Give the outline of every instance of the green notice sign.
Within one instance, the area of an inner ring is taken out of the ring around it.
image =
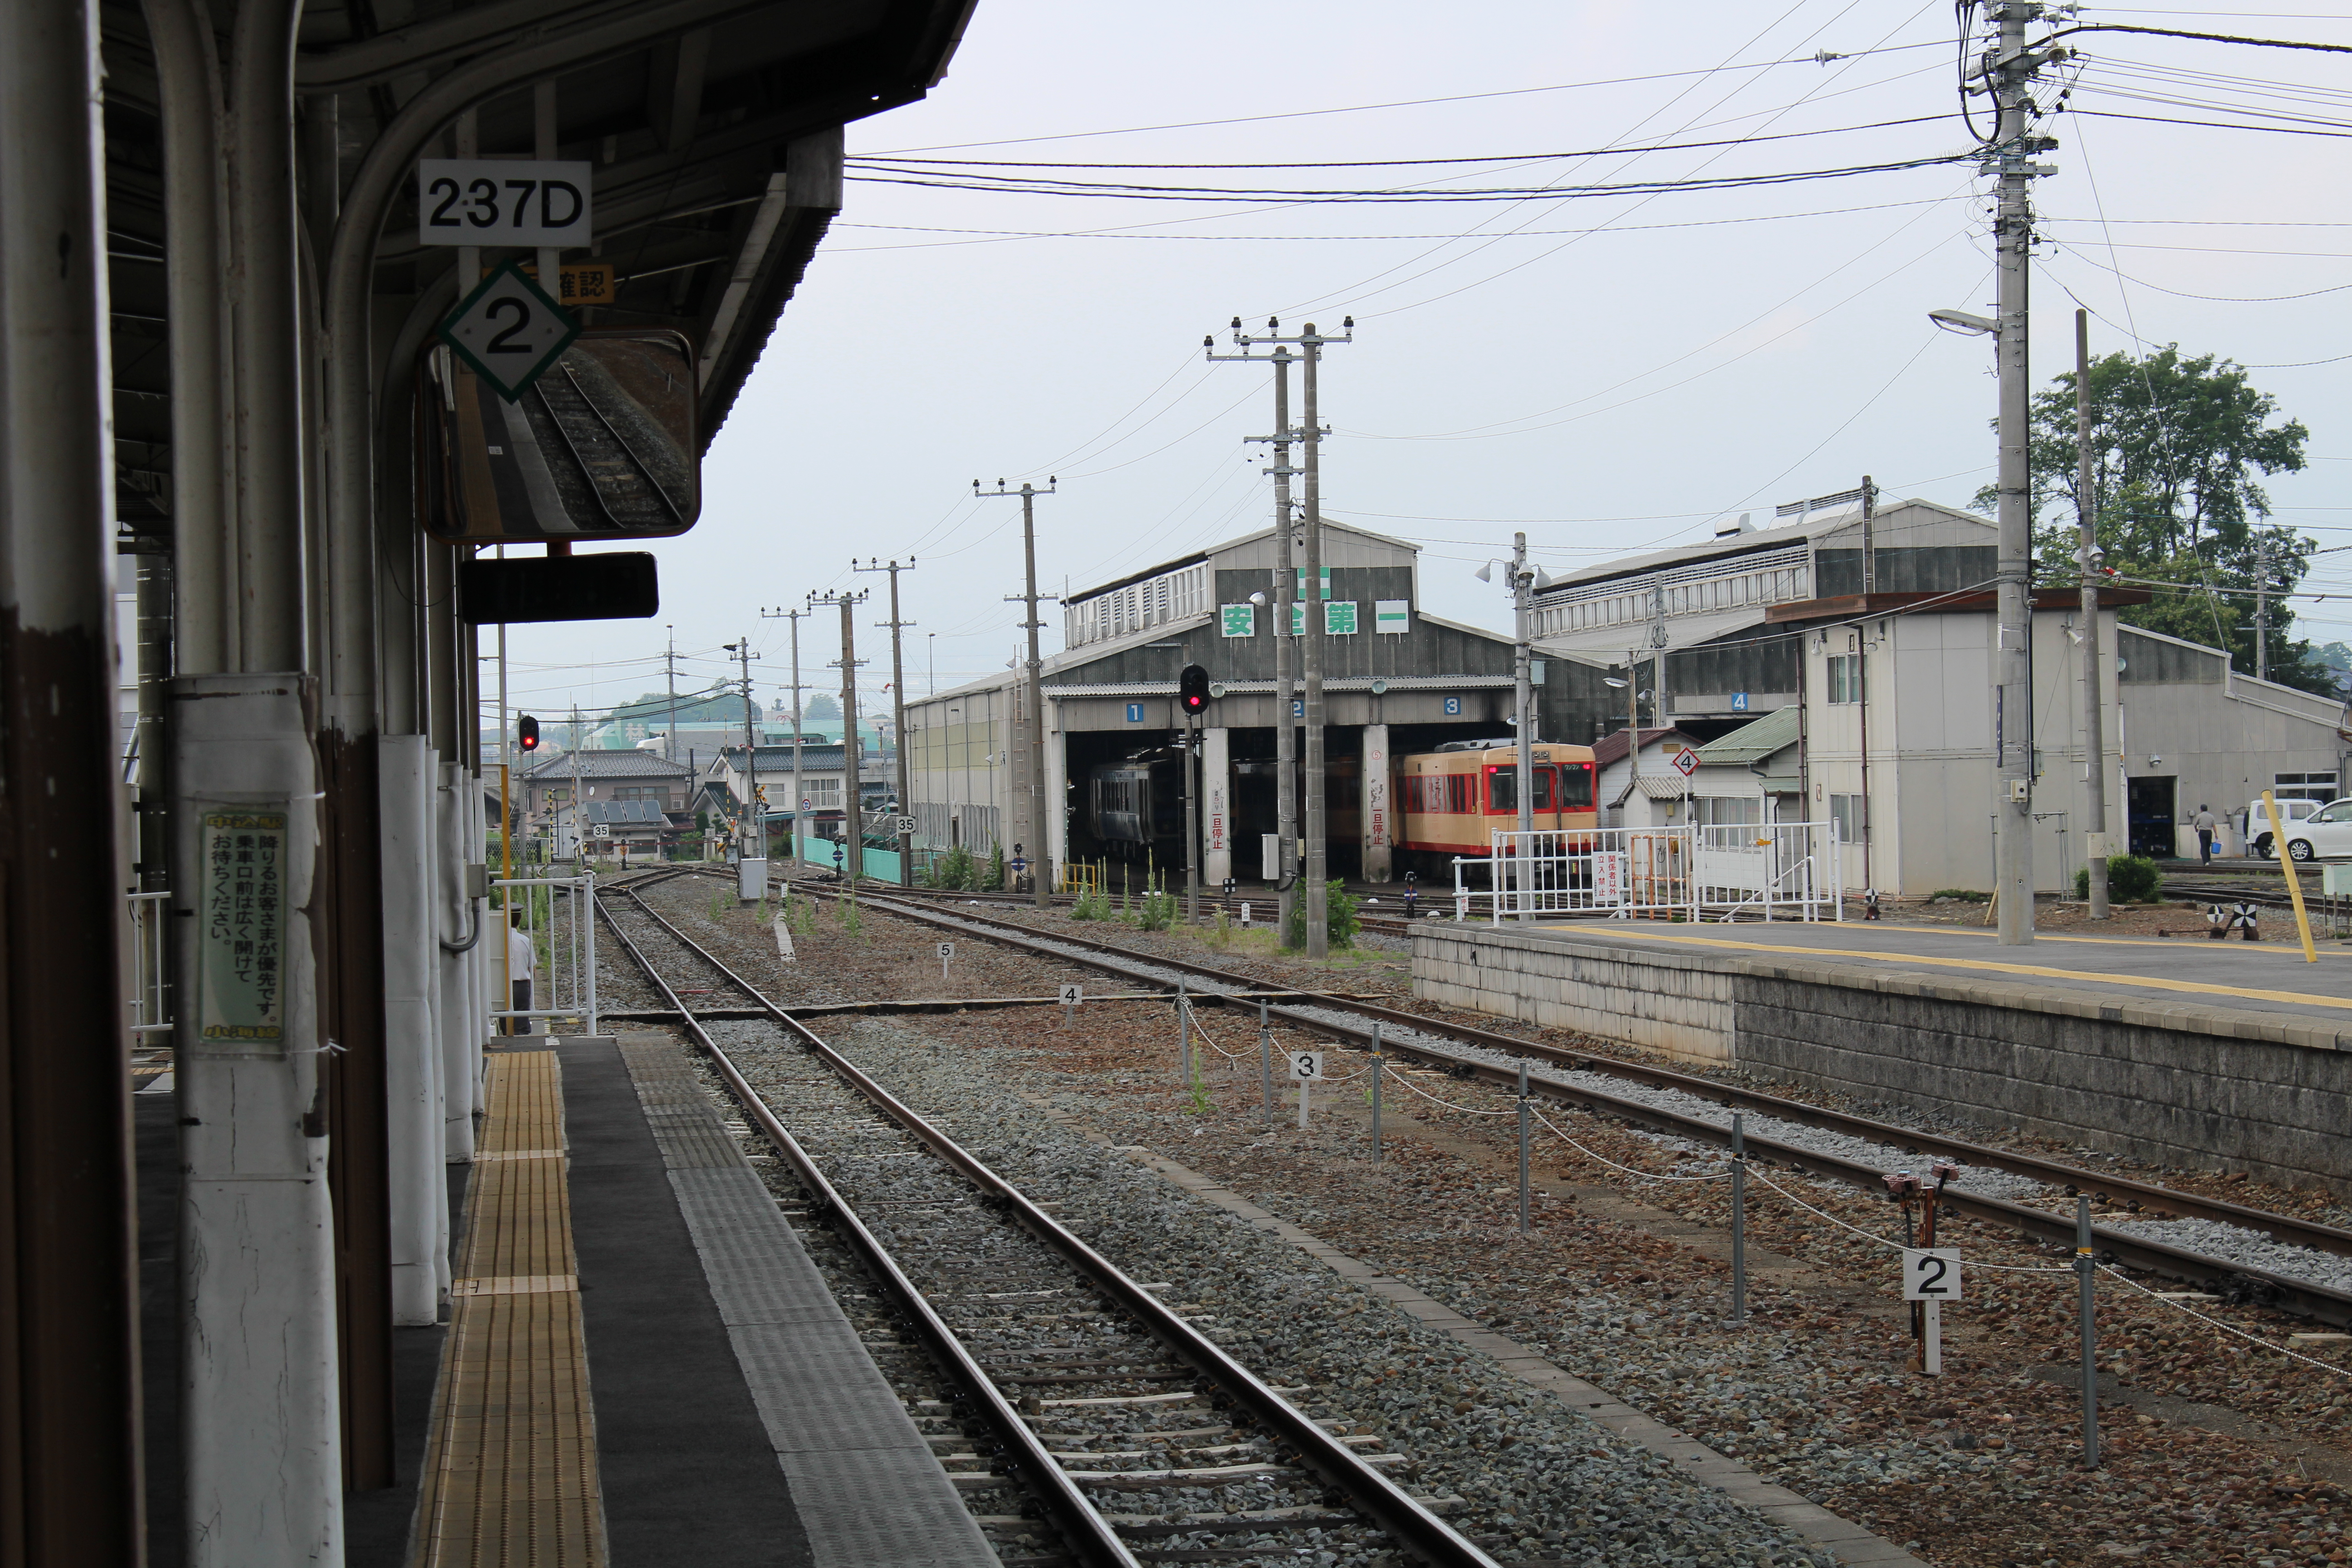
[[[1326,636],[1345,636],[1355,635],[1359,632],[1357,602],[1352,601],[1329,601],[1325,604],[1326,620]]]
[[[1255,636],[1255,605],[1246,602],[1220,605],[1222,635],[1226,637],[1249,637]]]
[[[206,1043],[284,1045],[284,974],[289,813],[283,809],[225,809],[203,815],[203,868],[199,909],[199,1038]]]

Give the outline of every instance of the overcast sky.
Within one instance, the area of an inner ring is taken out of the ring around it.
[[[759,616],[845,586],[876,590],[857,617],[869,705],[888,679],[887,575],[851,575],[852,556],[919,561],[902,579],[909,692],[1002,668],[1018,647],[1019,501],[971,499],[971,480],[1061,481],[1038,505],[1040,585],[1079,589],[1266,524],[1270,371],[1202,362],[1201,337],[1232,319],[1356,325],[1354,343],[1329,350],[1323,385],[1326,514],[1423,543],[1420,598],[1431,613],[1506,628],[1505,599],[1470,574],[1521,529],[1553,572],[1706,536],[1716,519],[1876,480],[1890,493],[1961,504],[1991,476],[1994,387],[1987,342],[1935,331],[1927,309],[1990,305],[1987,183],[1965,162],[1740,188],[1434,202],[1192,201],[949,190],[856,162],[875,156],[1160,165],[1465,160],[1361,168],[1013,168],[929,164],[944,180],[1016,173],[1088,184],[1276,191],[1493,190],[1780,175],[1938,158],[1973,144],[1958,119],[1952,6],[1942,0],[1687,0],[1677,5],[1505,1],[1460,13],[1378,0],[1342,5],[1213,0],[1138,10],[1065,0],[982,0],[949,75],[928,100],[850,127],[847,202],[709,457],[701,523],[658,551],[665,607],[658,620],[513,629],[512,706],[551,714],[659,689],[666,626],[675,626],[684,691],[724,674],[719,645],[751,635],[763,703],[787,684],[787,623]],[[2113,34],[2085,36],[2072,111],[2055,119],[2033,284],[2035,384],[2072,365],[2074,304],[2090,307],[2095,354],[2144,342],[2232,357],[2311,430],[2311,468],[2269,483],[2277,518],[2327,544],[2352,544],[2352,322],[2351,57]],[[2352,45],[2352,17],[2282,11],[2090,8],[2083,19]],[[838,612],[801,623],[803,681],[837,688]],[[2309,636],[2352,638],[2351,599],[2298,603]],[[2321,557],[2308,587],[2352,595],[2352,568]]]

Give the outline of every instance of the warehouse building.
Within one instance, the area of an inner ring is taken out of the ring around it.
[[[919,851],[1034,846],[1040,822],[1055,866],[1076,859],[1181,866],[1181,720],[1176,704],[1178,676],[1188,663],[1204,666],[1214,684],[1202,743],[1203,873],[1210,882],[1264,877],[1276,821],[1275,582],[1278,543],[1271,527],[1066,597],[1065,646],[1044,668],[1046,811],[1033,814],[1027,788],[1025,692],[1012,670],[905,705],[910,804]],[[1452,741],[1513,734],[1513,646],[1508,637],[1425,614],[1420,605],[1417,544],[1327,521],[1322,529],[1328,818],[1331,874],[1389,880],[1395,867],[1388,845],[1390,759]],[[1551,660],[1536,692],[1539,738],[1588,742],[1617,704],[1601,668],[1585,662]],[[1125,836],[1099,810],[1099,793],[1114,773],[1153,783],[1153,816]]]

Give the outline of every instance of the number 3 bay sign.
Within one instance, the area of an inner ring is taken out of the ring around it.
[[[1949,1302],[1961,1300],[1960,1251],[1956,1248],[1905,1249],[1903,1256],[1903,1300],[1909,1301]]]
[[[491,272],[442,324],[439,333],[444,342],[509,403],[516,401],[577,337],[580,329],[572,318],[510,261]]]
[[[1325,1076],[1326,1054],[1318,1049],[1286,1052],[1289,1067],[1289,1075],[1292,1079],[1303,1081],[1321,1081]]]

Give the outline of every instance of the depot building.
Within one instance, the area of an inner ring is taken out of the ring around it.
[[[1044,804],[1034,808],[1027,762],[1031,718],[1021,672],[1009,670],[906,706],[904,741],[918,851],[938,853],[959,844],[983,857],[994,844],[1027,855],[1041,835],[1056,868],[1074,860],[1181,869],[1184,863],[1179,673],[1191,663],[1209,671],[1213,699],[1202,720],[1201,821],[1205,879],[1266,878],[1276,826],[1276,533],[1271,527],[1066,597],[1064,649],[1043,666]],[[1322,526],[1323,579],[1308,599],[1302,568],[1294,567],[1295,620],[1323,615],[1327,832],[1331,875],[1391,880],[1390,759],[1469,739],[1508,744],[1514,734],[1513,645],[1508,637],[1423,613],[1420,605],[1417,544],[1328,521]],[[1618,704],[1601,667],[1589,661],[1546,660],[1537,674],[1537,739],[1586,742]],[[1294,699],[1291,722],[1303,721],[1303,699]]]

